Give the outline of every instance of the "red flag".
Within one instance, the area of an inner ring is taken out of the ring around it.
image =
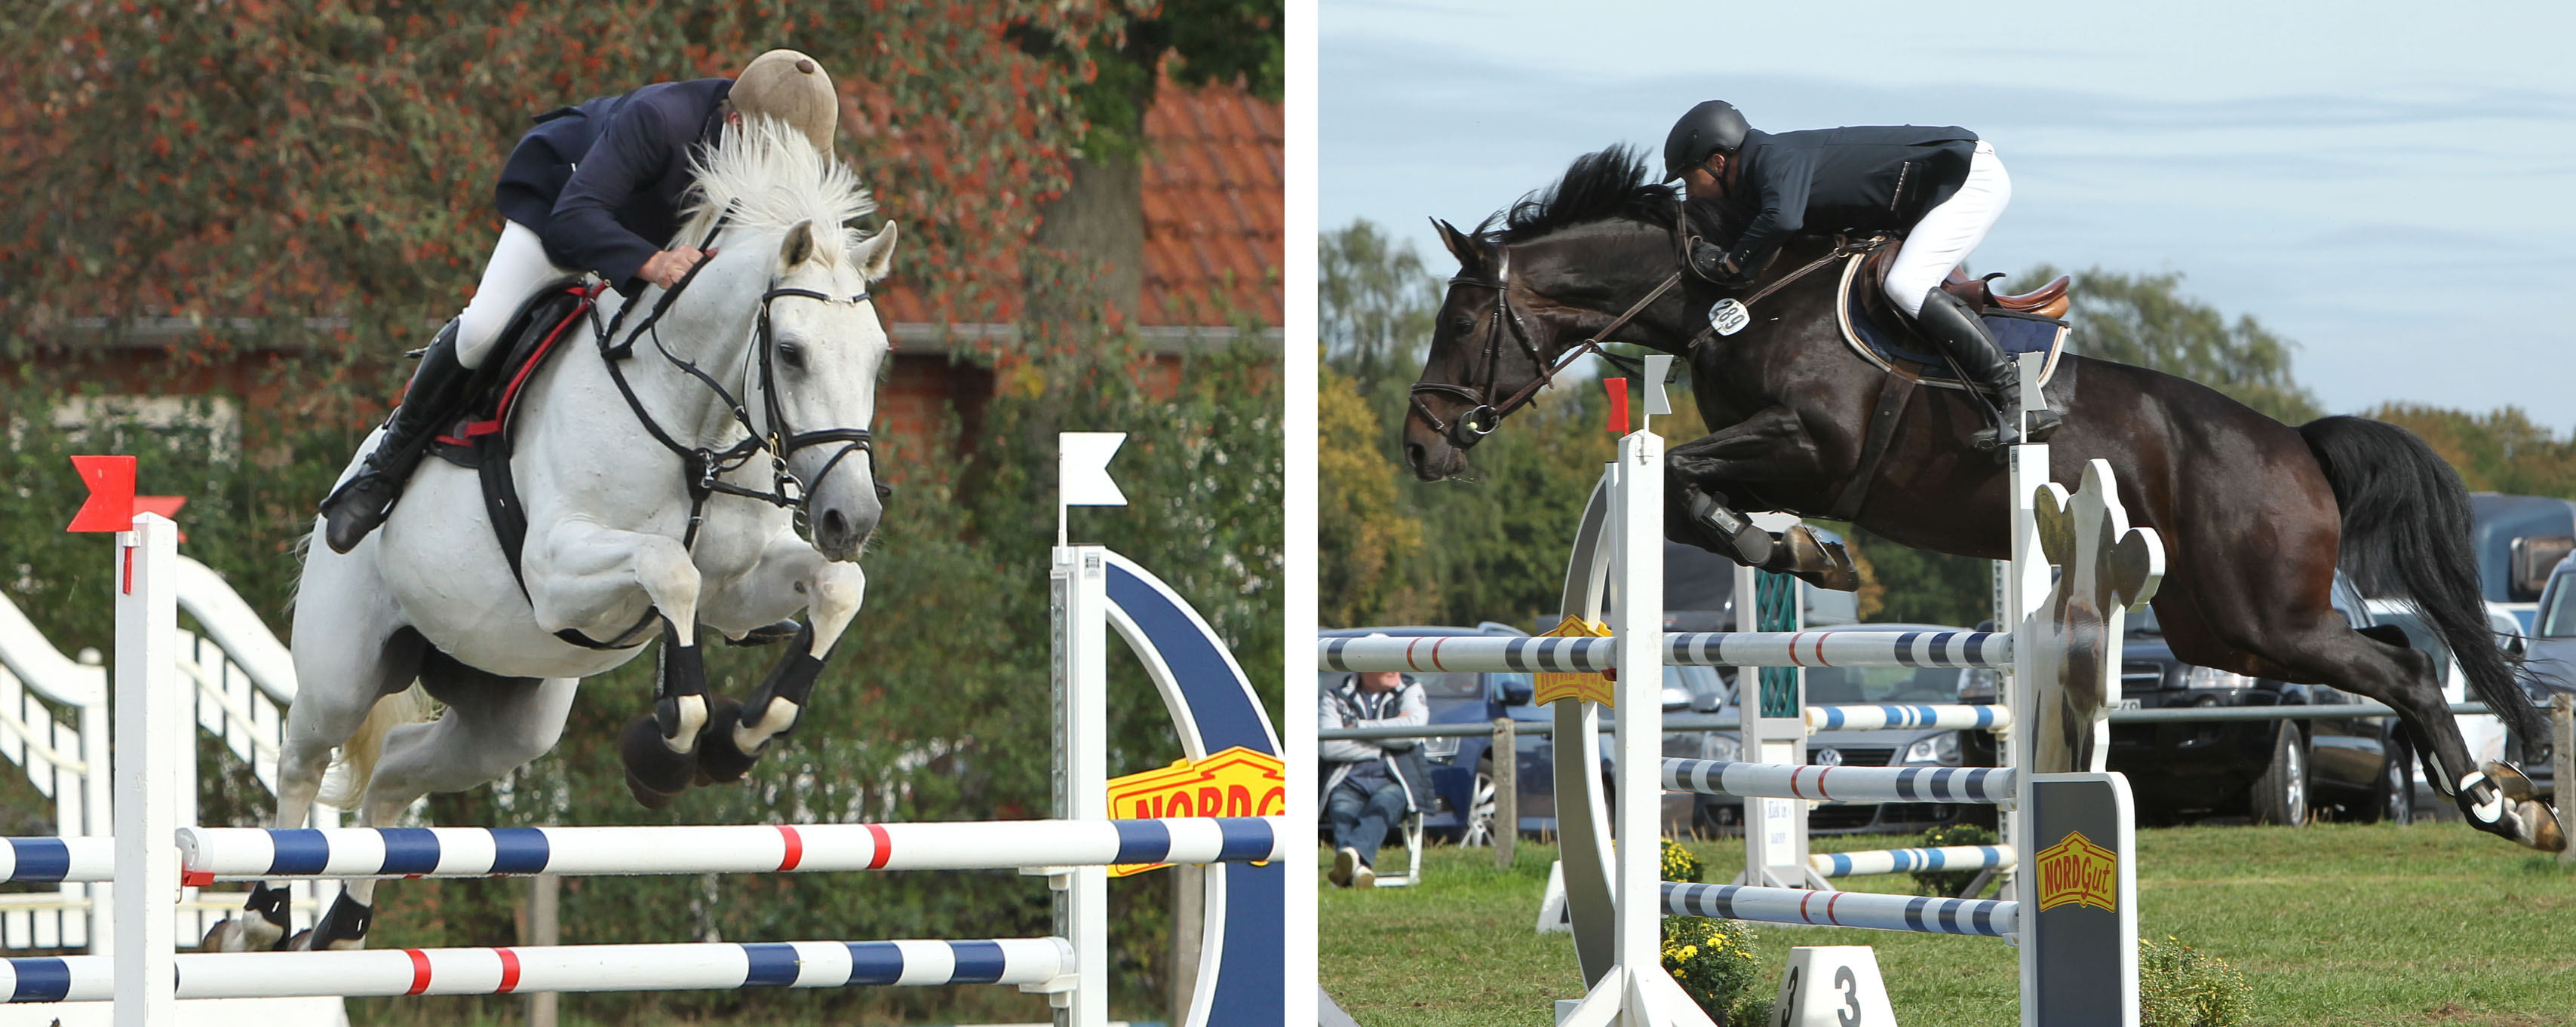
[[[1628,379],[1624,377],[1604,378],[1610,406],[1608,430],[1612,435],[1623,435],[1628,431],[1629,419],[1629,408],[1627,388]]]
[[[136,458],[132,456],[87,455],[69,457],[88,488],[90,495],[67,528],[67,532],[118,532],[131,530],[135,504]]]

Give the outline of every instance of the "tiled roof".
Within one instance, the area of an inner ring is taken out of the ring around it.
[[[1144,271],[1136,323],[1149,327],[1229,326],[1246,317],[1271,328],[1284,324],[1281,276],[1284,259],[1283,123],[1280,106],[1227,86],[1189,89],[1164,80],[1145,122],[1148,148],[1142,174]],[[903,288],[899,276],[879,297],[879,306],[891,323],[918,323],[932,320],[927,302]],[[1015,296],[1003,301],[1005,312],[1018,310]]]
[[[1280,106],[1226,86],[1185,91],[1166,81],[1146,122],[1149,145],[1143,192],[1146,261],[1139,320],[1146,325],[1221,325],[1247,316],[1272,327],[1283,323],[1281,275],[1284,258],[1283,124]]]

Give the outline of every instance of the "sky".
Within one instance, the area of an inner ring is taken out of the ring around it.
[[[1729,99],[1766,131],[1867,124],[1965,125],[1996,145],[2013,181],[2012,204],[1969,264],[1980,273],[2038,266],[2184,274],[2183,291],[2232,319],[2245,314],[2298,344],[2294,373],[2333,412],[2357,412],[2391,400],[2482,412],[2510,405],[2563,434],[2576,423],[2576,103],[2576,3],[2518,2],[2469,5],[2162,2],[1982,8],[1944,4],[1679,2],[1576,5],[1538,0],[1364,2],[1320,3],[1320,224],[1328,231],[1365,217],[1415,246],[1436,274],[1453,268],[1426,219],[1444,217],[1464,227],[1552,179],[1579,153],[1626,141],[1656,154],[1672,121],[1699,99]]]

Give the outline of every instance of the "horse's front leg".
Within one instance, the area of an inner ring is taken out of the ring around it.
[[[703,656],[696,639],[702,579],[684,545],[665,536],[614,529],[570,519],[549,530],[543,546],[530,552],[528,582],[536,621],[542,630],[559,634],[571,629],[597,641],[611,639],[631,627],[633,593],[640,589],[664,623],[653,713],[632,720],[621,733],[620,752],[633,796],[647,808],[659,808],[696,779],[698,742],[710,716]]]
[[[1819,587],[1845,591],[1856,590],[1860,584],[1856,569],[1842,545],[1822,540],[1803,524],[1776,535],[1756,527],[1745,513],[1732,507],[1726,489],[1763,481],[1814,480],[1825,474],[1817,447],[1795,411],[1774,405],[1706,437],[1674,447],[1667,455],[1667,535],[1727,557],[1743,565],[1793,575]]]
[[[719,698],[700,758],[700,767],[711,781],[736,781],[758,758],[770,740],[791,731],[803,711],[828,656],[863,604],[866,578],[858,563],[829,561],[793,532],[782,532],[747,578],[732,589],[748,607],[764,597],[800,593],[805,596],[809,619],[790,644],[787,652],[757,689],[739,705]],[[760,620],[755,612],[742,619]]]

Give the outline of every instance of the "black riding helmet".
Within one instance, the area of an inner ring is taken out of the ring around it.
[[[1723,153],[1732,156],[1744,142],[1750,127],[1743,115],[1732,105],[1724,101],[1712,100],[1697,104],[1678,120],[1669,133],[1663,151],[1667,182],[1678,180],[1687,169],[1702,162],[1712,153]]]

